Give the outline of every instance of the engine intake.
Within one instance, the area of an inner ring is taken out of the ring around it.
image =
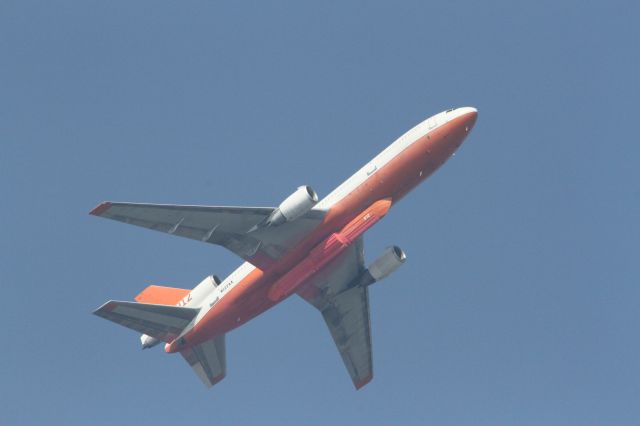
[[[317,193],[309,186],[301,186],[281,203],[278,207],[269,217],[266,222],[266,226],[277,226],[282,224],[282,223],[294,221],[309,211],[318,201]]]
[[[369,266],[368,271],[375,282],[382,280],[399,268],[406,260],[406,255],[400,247],[396,246],[393,246],[386,249],[384,253]]]

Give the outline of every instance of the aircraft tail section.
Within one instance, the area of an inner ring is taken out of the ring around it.
[[[166,342],[174,340],[195,317],[199,311],[198,309],[165,305],[161,304],[152,304],[112,300],[106,303],[96,310],[94,314],[136,331]]]
[[[224,378],[226,374],[226,352],[225,335],[221,335],[197,345],[184,349],[180,353],[205,385],[210,388]]]
[[[186,289],[152,285],[147,287],[139,294],[135,298],[136,302],[146,303],[168,305],[175,305],[188,296],[191,290]]]

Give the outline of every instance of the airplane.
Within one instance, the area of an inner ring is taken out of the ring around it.
[[[404,134],[319,202],[317,193],[309,186],[301,186],[276,207],[236,207],[102,202],[90,214],[224,247],[246,261],[222,281],[212,274],[191,290],[153,285],[147,287],[131,301],[108,301],[93,313],[140,333],[143,350],[164,342],[165,353],[180,353],[208,388],[226,377],[226,354],[225,335],[294,294],[298,295],[321,313],[356,389],[360,389],[373,378],[369,299],[369,286],[387,277],[405,263],[406,255],[398,246],[390,246],[369,266],[365,268],[363,234],[387,214],[390,208],[452,156],[473,128],[477,118],[477,109],[464,106],[443,111],[423,121]]]

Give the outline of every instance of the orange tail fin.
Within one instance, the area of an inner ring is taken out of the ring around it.
[[[151,285],[147,287],[139,294],[134,298],[137,302],[154,304],[171,305],[177,305],[183,298],[189,294],[191,290],[178,288]]]

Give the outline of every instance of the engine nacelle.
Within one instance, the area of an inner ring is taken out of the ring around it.
[[[309,186],[300,186],[295,192],[285,199],[273,213],[269,217],[266,222],[266,226],[277,226],[283,223],[294,221],[309,211],[318,201],[317,193]]]
[[[368,267],[368,271],[375,282],[382,280],[400,267],[406,260],[406,255],[402,249],[397,246],[393,246],[386,249],[385,252]]]
[[[144,334],[140,336],[141,344],[141,346],[143,350],[149,348],[156,346],[156,345],[161,342],[157,339],[153,337]]]

